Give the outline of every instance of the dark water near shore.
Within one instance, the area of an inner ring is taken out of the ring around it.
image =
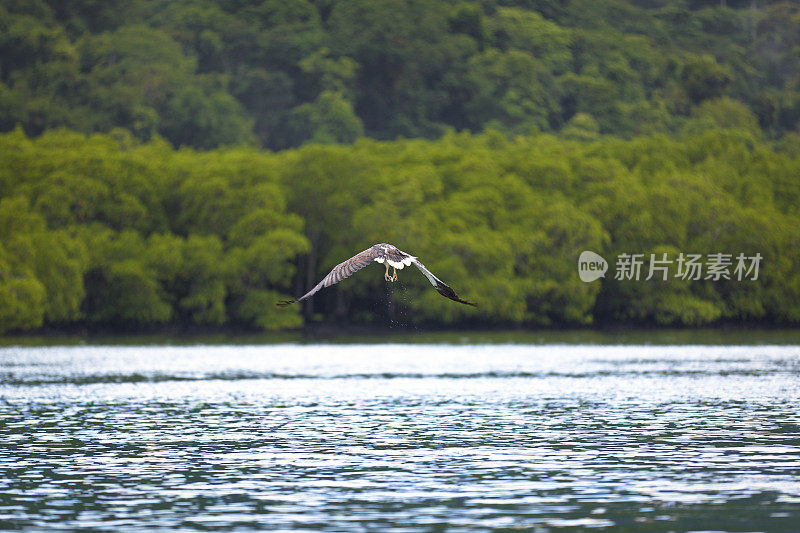
[[[440,344],[280,344],[276,345],[5,347],[0,353],[0,529],[129,531],[142,529],[235,530],[424,531],[598,529],[640,531],[797,531],[800,527],[800,346],[789,344],[737,346],[690,345]]]

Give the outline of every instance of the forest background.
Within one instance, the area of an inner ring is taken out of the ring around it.
[[[49,328],[127,329],[213,327],[278,330],[321,322],[379,324],[399,315],[408,324],[478,326],[796,324],[800,322],[800,12],[797,2],[664,0],[314,0],[136,0],[0,0],[0,333]],[[380,266],[318,294],[310,305],[281,309],[274,302],[304,293],[340,261],[376,242],[390,242],[414,254],[478,308],[462,307],[437,295],[418,272],[402,271],[399,283],[385,284]],[[609,260],[607,277],[585,283],[578,277],[578,255],[588,249]],[[616,279],[617,258],[643,253],[640,279]],[[738,280],[734,270],[737,254],[762,257],[758,276]],[[694,280],[681,274],[681,254],[699,254],[706,270]],[[730,254],[729,278],[710,275],[711,255]],[[651,254],[668,266],[667,276],[647,278]]]

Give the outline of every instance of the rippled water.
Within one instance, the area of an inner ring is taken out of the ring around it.
[[[150,527],[196,530],[265,529],[360,531],[554,530],[575,528],[643,530],[797,531],[800,524],[800,346],[547,346],[364,345],[0,348],[0,529],[135,530]]]

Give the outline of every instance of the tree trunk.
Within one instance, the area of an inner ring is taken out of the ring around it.
[[[334,312],[337,322],[345,322],[347,315],[347,304],[345,300],[343,291],[337,287],[336,291],[336,307]]]
[[[317,282],[315,278],[320,232],[317,228],[311,231],[310,242],[310,250],[307,258],[306,271],[306,287],[304,293],[310,290],[315,286]],[[313,302],[314,298],[313,296],[305,300],[304,311],[304,315],[307,320],[311,319],[313,315]]]

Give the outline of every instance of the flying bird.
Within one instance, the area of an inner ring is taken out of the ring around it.
[[[296,300],[278,302],[278,306],[284,306],[307,299],[322,289],[338,283],[373,262],[384,263],[386,267],[384,278],[388,283],[398,280],[396,271],[413,264],[420,270],[440,294],[456,302],[476,307],[476,304],[461,299],[453,289],[439,279],[424,266],[418,259],[390,244],[382,243],[373,246],[359,253],[334,267],[316,286],[307,293]],[[394,270],[389,275],[389,266]]]

